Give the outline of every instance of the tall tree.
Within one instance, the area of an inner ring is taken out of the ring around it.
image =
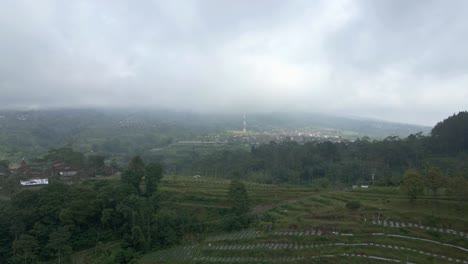
[[[98,155],[92,155],[87,158],[88,167],[89,167],[93,170],[94,176],[101,171],[105,164],[104,161],[104,156]]]
[[[38,252],[40,248],[38,240],[35,237],[28,234],[22,234],[18,239],[13,242],[13,248],[15,255],[19,257],[22,261],[24,263],[34,263],[34,261],[37,257]]]
[[[158,163],[152,162],[147,165],[145,169],[145,176],[146,196],[150,196],[154,194],[157,190],[157,188],[161,179],[163,175],[163,170],[162,166]]]
[[[147,242],[140,227],[141,226],[133,226],[131,230],[131,241],[133,248],[137,249],[138,250],[143,250],[146,248]]]
[[[237,180],[232,180],[229,187],[228,199],[231,205],[232,212],[236,215],[243,215],[248,213],[250,209],[250,200],[245,186],[241,181]]]
[[[50,234],[49,239],[47,246],[49,248],[54,252],[55,252],[55,256],[57,256],[58,263],[61,264],[65,255],[66,257],[72,250],[71,246],[69,244],[69,240],[71,236],[71,234],[67,228],[63,227],[58,227],[57,230]]]
[[[234,230],[238,230],[249,226],[249,218],[247,214],[250,209],[250,201],[244,184],[238,180],[232,180],[229,187],[228,196],[228,200],[231,206],[231,210],[229,214],[225,216],[224,222],[226,230],[230,231]]]
[[[432,191],[434,198],[436,198],[438,190],[443,186],[445,181],[442,172],[439,168],[435,167],[431,167],[428,171],[426,177],[426,184],[428,188]]]
[[[10,162],[7,160],[0,160],[0,173],[7,174],[9,174],[9,168]]]
[[[422,181],[421,176],[418,171],[417,171],[413,169],[408,169],[405,173],[402,180],[401,187],[408,196],[410,200],[410,202],[414,202],[418,196],[422,193],[423,189],[423,185]]]
[[[128,167],[122,175],[122,180],[125,184],[129,184],[130,185],[135,189],[138,194],[141,194],[141,190],[140,185],[142,179],[145,175],[145,165],[143,161],[140,156],[135,156],[129,163]]]

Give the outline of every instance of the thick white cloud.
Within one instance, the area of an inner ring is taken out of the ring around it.
[[[465,110],[468,99],[468,3],[462,0],[444,1],[340,1],[221,1],[211,0],[189,1],[111,1],[5,0],[0,3],[0,105],[5,107],[54,106],[122,106],[159,107],[199,111],[309,111],[364,116],[411,123],[431,124],[459,110]]]

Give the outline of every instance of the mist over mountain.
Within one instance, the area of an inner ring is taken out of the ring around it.
[[[228,113],[312,112],[327,113],[339,116],[345,114],[408,123],[431,125],[466,106],[468,99],[467,53],[468,33],[466,14],[468,7],[467,1],[434,1],[409,3],[405,1],[276,1],[191,1],[187,1],[181,6],[170,1],[66,1],[7,1],[0,2],[0,107],[33,108],[62,107],[144,107],[149,108],[160,107],[177,111]]]
[[[35,129],[49,123],[54,122],[49,128],[66,131],[67,126],[82,130],[91,129],[101,126],[132,126],[144,128],[146,127],[171,126],[179,128],[189,127],[198,133],[210,133],[231,130],[243,130],[243,113],[232,114],[220,113],[200,113],[179,111],[159,110],[111,109],[50,109],[48,110],[30,110],[26,111],[8,110],[0,111],[1,123],[5,128],[12,126]],[[351,132],[349,138],[364,136],[379,138],[390,136],[399,136],[404,137],[412,133],[422,132],[426,133],[430,131],[430,127],[418,125],[400,123],[357,117],[346,117],[315,113],[291,113],[278,112],[274,113],[247,113],[245,119],[249,132],[264,132],[278,130],[314,130],[327,129],[342,132]],[[68,132],[72,136],[72,128]]]

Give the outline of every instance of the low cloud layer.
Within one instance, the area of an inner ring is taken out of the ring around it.
[[[104,1],[2,0],[0,4],[0,107],[92,107],[96,106],[129,107],[135,106],[197,111],[255,112],[282,111],[320,112],[378,118],[395,121],[431,125],[453,113],[468,108],[468,1],[461,0],[445,1],[402,0],[364,1],[272,1],[219,1],[215,0],[185,1],[134,1],[112,0]]]

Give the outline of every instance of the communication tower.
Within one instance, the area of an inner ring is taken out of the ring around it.
[[[243,119],[243,133],[246,133],[247,131],[246,115],[244,112]]]

